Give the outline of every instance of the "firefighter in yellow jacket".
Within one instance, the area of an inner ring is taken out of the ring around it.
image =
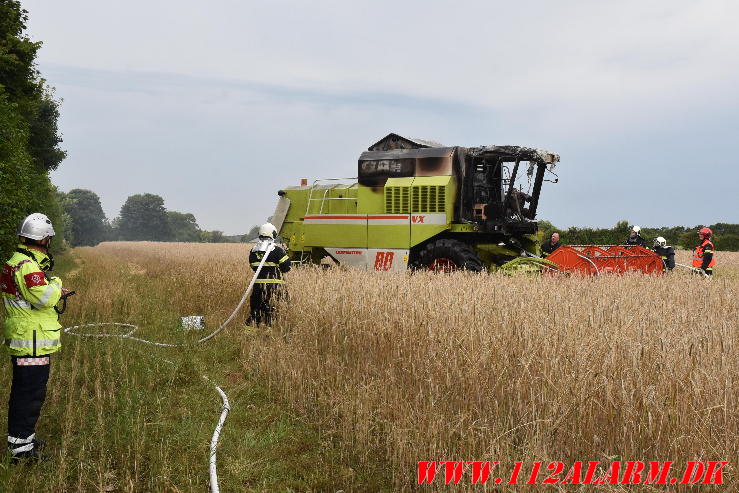
[[[285,294],[283,274],[289,271],[291,267],[291,262],[284,249],[274,244],[277,234],[276,228],[270,223],[265,223],[260,227],[258,241],[251,250],[249,257],[250,266],[255,272],[264,258],[265,254],[267,255],[259,275],[255,281],[250,301],[251,309],[246,324],[257,326],[261,324],[271,326],[274,313],[274,298]]]
[[[11,356],[12,370],[12,382],[8,412],[8,448],[13,462],[23,459],[37,460],[43,457],[38,450],[44,443],[36,438],[35,429],[45,398],[47,383],[49,376],[51,355],[60,349],[60,325],[54,307],[67,290],[63,289],[61,279],[48,275],[53,267],[53,259],[49,252],[50,243],[55,233],[50,220],[44,214],[37,213],[27,216],[20,224],[17,232],[20,241],[15,253],[3,266],[0,287],[5,311],[4,330],[4,342]]]

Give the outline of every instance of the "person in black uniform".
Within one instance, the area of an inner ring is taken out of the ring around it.
[[[261,324],[268,326],[272,324],[275,307],[274,302],[276,298],[284,294],[284,282],[283,274],[289,271],[291,267],[291,263],[284,249],[274,243],[277,236],[277,229],[270,223],[265,223],[260,227],[258,241],[251,250],[249,257],[249,262],[252,269],[256,272],[266,253],[266,258],[254,284],[250,300],[250,314],[245,324],[257,326]]]
[[[552,253],[561,246],[560,241],[560,236],[558,232],[553,232],[551,236],[550,240],[546,242],[541,245],[542,255],[545,258]]]
[[[631,230],[629,238],[626,240],[625,245],[638,245],[642,247],[647,248],[647,241],[639,235],[641,228],[635,225]]]
[[[673,246],[668,246],[665,238],[661,237],[657,237],[654,242],[654,251],[662,258],[664,270],[668,271],[672,271],[675,266],[675,254]]]

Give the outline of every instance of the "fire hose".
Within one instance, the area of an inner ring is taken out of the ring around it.
[[[78,325],[62,329],[64,333],[75,336],[88,337],[113,337],[131,340],[160,347],[185,347],[185,344],[165,343],[148,340],[132,336],[139,328],[133,324],[114,322],[103,322]],[[219,493],[216,463],[216,451],[219,438],[227,416],[231,408],[226,394],[220,387],[212,382],[206,375],[202,377],[214,385],[222,400],[222,410],[210,442],[209,464],[210,486],[211,493]],[[210,334],[197,340],[195,344],[203,343],[211,339],[225,328],[233,319],[241,309],[252,290],[255,282],[269,255],[276,246],[271,241],[267,246],[262,259],[238,304],[229,317],[216,329]],[[123,334],[95,333],[79,333],[75,330],[91,327],[107,326],[126,327],[131,330]],[[63,296],[63,307],[56,311],[60,314],[66,310],[67,298],[76,292],[70,291]],[[168,360],[162,360],[170,363]]]
[[[674,265],[679,266],[685,268],[691,271],[691,273],[696,274],[700,274],[704,277],[707,278],[709,277],[707,273],[701,269],[686,265],[678,263]]]

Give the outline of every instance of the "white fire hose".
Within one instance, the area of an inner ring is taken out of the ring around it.
[[[707,278],[709,277],[707,273],[701,269],[686,265],[678,263],[674,265],[685,268],[689,270],[693,273],[696,274],[700,274],[704,277]]]
[[[74,326],[63,329],[64,333],[75,336],[92,337],[116,337],[161,347],[184,347],[186,344],[164,343],[148,340],[132,336],[138,329],[137,325],[115,322],[101,322]],[[226,394],[220,387],[212,382],[206,375],[202,377],[214,385],[222,400],[222,411],[210,442],[209,467],[211,493],[219,493],[216,465],[216,451],[219,438],[228,413],[231,408]],[[210,334],[197,340],[195,344],[203,343],[211,339],[226,327],[233,319],[242,307],[253,288],[255,282],[268,256],[275,247],[274,242],[269,242],[263,257],[241,299],[229,317],[215,330]],[[76,330],[91,327],[107,326],[127,327],[131,330],[123,334],[93,333],[77,333]],[[171,361],[163,360],[171,363]]]

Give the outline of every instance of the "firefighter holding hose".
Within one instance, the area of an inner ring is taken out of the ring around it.
[[[712,236],[712,230],[707,227],[702,227],[698,233],[701,243],[694,250],[692,259],[693,261],[693,267],[700,270],[708,276],[713,275],[713,268],[716,264],[714,246],[711,240]]]
[[[250,314],[245,324],[257,326],[263,324],[267,326],[271,326],[275,308],[274,303],[276,298],[284,294],[284,281],[283,274],[289,271],[291,267],[291,263],[284,249],[274,243],[277,237],[277,229],[270,223],[265,223],[259,229],[259,237],[257,242],[251,250],[249,257],[249,262],[252,270],[256,271],[266,254],[267,257],[255,282],[250,300]]]
[[[653,249],[655,253],[661,257],[663,264],[663,270],[668,271],[672,271],[675,267],[675,252],[673,247],[667,245],[667,240],[663,237],[659,236],[654,240]]]
[[[51,355],[61,348],[59,318],[54,308],[58,301],[69,292],[63,288],[61,279],[48,275],[53,267],[53,258],[49,252],[50,243],[55,234],[51,221],[44,214],[37,213],[27,216],[18,227],[19,244],[15,252],[3,266],[0,287],[5,311],[4,340],[11,357],[12,369],[12,380],[8,411],[8,449],[13,463],[23,459],[34,461],[44,458],[38,450],[45,444],[36,438],[35,429],[45,398],[50,369]]]

